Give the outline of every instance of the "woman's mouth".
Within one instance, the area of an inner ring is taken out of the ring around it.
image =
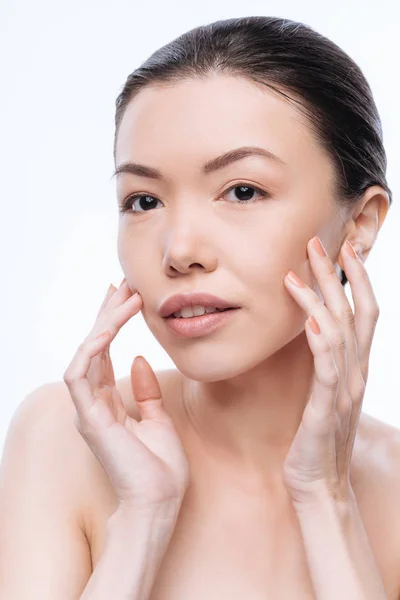
[[[238,312],[240,308],[217,309],[198,315],[193,314],[193,309],[183,309],[164,319],[169,329],[175,334],[182,338],[198,337],[210,333],[229,321],[234,314]]]

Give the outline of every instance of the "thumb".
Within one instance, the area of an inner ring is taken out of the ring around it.
[[[164,408],[160,386],[157,378],[152,368],[143,356],[136,356],[131,367],[131,385],[134,398],[138,406],[142,419],[149,419],[159,421],[169,420],[169,416],[166,412]]]

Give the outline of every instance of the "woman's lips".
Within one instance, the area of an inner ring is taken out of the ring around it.
[[[229,321],[234,314],[238,312],[241,308],[232,308],[212,313],[206,313],[202,315],[185,318],[171,316],[164,319],[169,329],[179,337],[188,338],[195,338],[210,333]]]

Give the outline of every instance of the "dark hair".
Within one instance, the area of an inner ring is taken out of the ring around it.
[[[240,76],[265,85],[282,95],[308,117],[308,123],[321,146],[332,158],[335,176],[334,200],[339,207],[350,208],[361,198],[368,187],[378,184],[388,192],[390,207],[392,203],[392,193],[386,182],[387,159],[384,147],[381,122],[370,87],[360,68],[340,47],[305,24],[282,18],[262,16],[251,16],[217,21],[191,29],[157,50],[138,68],[129,75],[116,101],[114,152],[115,161],[118,130],[127,105],[145,86],[178,82],[187,79],[199,78],[216,73],[224,73],[234,76]],[[344,287],[348,280],[342,270],[341,282]]]

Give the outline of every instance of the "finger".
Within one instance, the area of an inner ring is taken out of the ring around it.
[[[134,397],[139,409],[142,420],[147,419],[164,422],[165,420],[169,420],[169,416],[166,412],[164,408],[161,390],[157,377],[149,364],[144,357],[138,355],[132,363],[131,372],[131,384]]]
[[[91,362],[95,356],[105,348],[109,341],[110,334],[107,332],[106,336],[95,338],[87,338],[78,348],[76,353],[64,374],[63,378],[68,388],[80,419],[85,419],[95,401],[93,397],[93,392],[89,381],[87,375]]]
[[[308,242],[307,249],[311,266],[326,307],[337,323],[342,333],[345,351],[340,353],[335,351],[334,343],[334,355],[336,360],[341,361],[340,355],[344,358],[343,363],[337,362],[343,377],[338,400],[338,412],[343,418],[348,416],[348,396],[355,402],[350,409],[352,413],[348,425],[349,430],[357,419],[357,414],[361,410],[362,396],[360,392],[360,386],[362,379],[359,362],[355,325],[355,317],[343,287],[340,281],[333,262],[317,236]]]
[[[338,276],[333,262],[326,251],[318,237],[317,236],[308,243],[307,248],[311,266],[316,279],[326,307],[335,320],[338,324],[343,335],[346,350],[345,363],[342,370],[345,382],[349,382],[353,379],[355,373],[358,379],[358,371],[359,369],[354,315],[350,304]]]
[[[346,357],[345,338],[340,326],[315,291],[308,286],[295,274],[293,274],[298,282],[298,285],[292,284],[290,275],[285,278],[285,284],[293,297],[306,313],[308,317],[314,316],[319,324],[323,334],[329,341],[335,362],[340,374],[339,383],[339,395],[337,408],[340,414],[345,414],[348,406],[341,406],[340,400],[346,387],[346,381],[345,376],[347,368],[346,365]]]
[[[316,325],[318,333],[311,328],[310,319],[307,319],[305,323],[305,329],[309,345],[314,358],[314,369],[315,373],[310,402],[312,417],[321,429],[322,433],[329,433],[324,428],[332,424],[332,420],[336,407],[336,401],[339,388],[340,373],[335,361],[330,343],[326,336],[323,334],[318,322]]]
[[[125,421],[127,416],[127,411],[124,403],[122,400],[120,393],[115,387],[111,388],[112,400],[116,417],[116,421],[118,421],[121,425],[125,425]]]
[[[357,353],[359,377],[352,385],[351,393],[353,401],[353,412],[350,423],[346,454],[348,462],[350,462],[357,432],[368,375],[370,353],[375,330],[379,315],[379,307],[369,278],[362,260],[355,252],[350,243],[348,247],[342,247],[341,252],[345,272],[350,285],[355,311],[355,334],[357,345]]]
[[[139,293],[132,294],[124,301],[120,294],[118,298],[119,290],[118,290],[103,310],[87,337],[90,338],[94,338],[103,331],[109,331],[111,335],[110,342],[111,343],[122,326],[141,309],[142,305],[141,297]]]
[[[358,361],[360,370],[365,383],[367,381],[370,352],[377,322],[379,317],[379,307],[367,272],[363,262],[360,257],[349,254],[347,250],[342,247],[341,254],[343,259],[346,276],[350,284],[354,307],[355,323],[355,334],[357,342]]]
[[[111,387],[115,386],[115,378],[109,351],[109,346],[106,346],[103,352],[99,352],[92,360],[88,370],[87,377],[91,385],[91,389],[93,390],[102,385],[106,385]],[[108,289],[105,297],[97,315],[95,326],[94,326],[90,335],[94,338],[99,330],[106,328],[100,324],[100,318],[102,317],[106,307],[109,308],[109,302],[112,297],[118,295],[119,291],[126,281],[125,277],[124,277],[118,289],[111,284]]]
[[[106,310],[112,310],[119,306],[123,304],[138,291],[136,290],[132,291],[129,287],[127,283],[125,278],[124,278],[115,293],[110,299],[106,307]]]
[[[349,441],[349,433],[353,406],[349,394],[344,391],[341,400],[341,413],[338,408],[340,389],[340,372],[336,364],[329,340],[324,336],[318,322],[313,324],[311,319],[306,320],[305,329],[309,345],[314,357],[314,377],[311,397],[304,412],[303,419],[306,426],[320,439],[325,439],[327,444],[333,440],[333,446],[330,450],[335,456],[337,473],[345,472],[348,459]]]
[[[117,288],[111,284],[108,289],[105,297],[96,317],[96,322],[100,318],[105,309],[112,309],[122,304],[132,296],[136,291],[136,289],[133,293],[127,284],[125,276],[121,282],[118,288]]]
[[[124,426],[127,414],[127,413],[119,391],[115,388],[103,387],[96,391],[94,395],[96,401],[89,410],[89,414],[98,416],[101,420],[99,424],[104,427],[108,427],[116,422]]]
[[[110,284],[105,297],[99,310],[96,318],[98,318],[104,309],[112,295],[115,293],[116,289],[112,284]]]
[[[114,371],[110,354],[110,343],[108,343],[103,350],[98,353],[92,360],[87,373],[87,377],[90,383],[92,391],[104,385],[108,386],[110,389],[116,385]],[[109,340],[111,340],[111,336],[109,336]]]
[[[110,342],[111,343],[121,328],[135,315],[141,310],[142,304],[141,296],[137,293],[135,293],[128,298],[124,303],[119,305],[105,315],[103,320],[98,324],[97,328],[109,331],[111,335]]]
[[[112,309],[107,304],[107,310],[104,309],[102,314],[96,322],[92,330],[88,335],[86,339],[95,339],[101,332],[108,331],[109,335],[107,343],[104,347],[92,360],[89,366],[86,376],[93,390],[104,385],[111,387],[115,386],[115,377],[110,354],[110,344],[115,338],[122,326],[140,310],[141,306],[141,299],[139,293],[129,297],[125,302]],[[118,292],[117,290],[114,295],[117,296]]]

